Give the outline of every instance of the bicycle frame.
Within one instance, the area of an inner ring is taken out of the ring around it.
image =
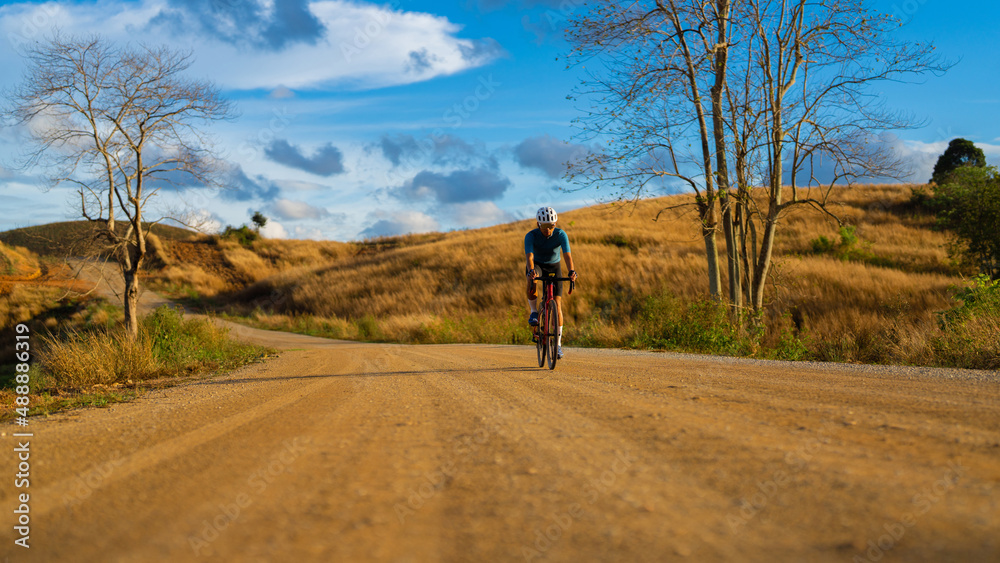
[[[539,323],[535,330],[536,349],[538,356],[538,367],[543,367],[547,359],[549,370],[554,369],[557,359],[557,337],[558,315],[554,295],[554,283],[560,281],[570,281],[570,295],[575,287],[575,283],[570,277],[543,276],[534,278],[543,282],[542,301],[539,311]]]

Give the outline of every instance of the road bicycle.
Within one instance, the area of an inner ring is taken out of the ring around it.
[[[568,277],[558,277],[551,273],[543,273],[543,275],[535,278],[535,281],[543,281],[541,305],[539,309],[539,315],[538,324],[534,329],[533,339],[536,344],[538,366],[543,368],[547,359],[549,370],[554,369],[557,361],[558,343],[557,332],[558,326],[558,312],[554,297],[554,286],[557,281],[570,281],[570,295],[575,287],[575,282]]]

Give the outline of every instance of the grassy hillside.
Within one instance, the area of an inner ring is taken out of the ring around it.
[[[123,314],[121,309],[89,293],[91,285],[74,278],[74,273],[60,258],[59,252],[80,251],[71,243],[84,232],[79,224],[54,224],[0,235],[9,240],[24,240],[41,246],[49,255],[41,256],[24,247],[8,246],[0,241],[0,406],[0,421],[13,417],[16,396],[15,368],[15,325],[22,323],[29,325],[31,358],[30,391],[31,414],[48,412],[85,405],[105,405],[134,397],[154,378],[154,385],[170,384],[161,379],[228,369],[256,360],[268,351],[258,347],[239,344],[229,340],[227,331],[205,321],[186,321],[177,312],[163,308],[142,320],[142,335],[133,343],[119,326]],[[162,256],[162,245],[154,235],[151,239],[153,258],[150,262],[160,269],[171,266]],[[163,229],[165,235],[183,239],[189,235],[178,230]]]
[[[70,221],[20,228],[0,233],[0,241],[7,245],[23,247],[38,255],[55,257],[78,256],[89,254],[94,250],[94,225],[87,221]],[[166,225],[152,225],[151,232],[162,240],[186,240],[198,235],[193,231]],[[116,225],[123,233],[126,226],[123,222]]]
[[[862,186],[836,192],[832,209],[850,228],[841,232],[836,222],[813,210],[801,207],[783,218],[777,242],[773,283],[767,291],[767,334],[743,335],[709,305],[701,305],[707,298],[707,270],[694,212],[670,211],[653,220],[659,210],[692,200],[689,195],[642,201],[636,206],[601,205],[560,214],[560,225],[569,234],[580,280],[577,292],[566,302],[566,343],[579,345],[692,348],[733,353],[840,360],[933,363],[929,350],[939,334],[937,313],[958,305],[953,296],[967,274],[951,263],[945,250],[948,235],[932,230],[933,219],[910,204],[911,186]],[[523,274],[523,234],[535,226],[531,220],[474,230],[390,238],[358,243],[259,240],[246,247],[217,237],[164,245],[173,265],[159,272],[156,283],[176,294],[202,298],[203,302],[259,325],[337,337],[410,342],[482,341],[524,343],[528,341]],[[699,326],[702,334],[689,344],[649,334],[663,331],[666,324]]]

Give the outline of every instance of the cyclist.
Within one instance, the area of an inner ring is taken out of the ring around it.
[[[538,316],[536,285],[534,281],[538,274],[537,270],[542,273],[554,273],[556,277],[561,277],[561,257],[565,256],[570,278],[575,282],[577,275],[573,263],[568,236],[563,230],[556,227],[557,213],[552,207],[542,207],[536,213],[537,228],[527,233],[524,240],[526,258],[527,296],[531,312],[529,319],[529,324],[536,327],[539,323]],[[563,355],[561,344],[563,325],[563,314],[561,309],[562,281],[556,282],[553,291],[558,318],[557,341],[557,359],[561,359]]]

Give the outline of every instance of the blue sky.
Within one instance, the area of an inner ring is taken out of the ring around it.
[[[531,217],[540,205],[566,210],[598,202],[598,192],[567,192],[558,165],[579,152],[571,123],[581,110],[565,98],[582,77],[580,68],[565,68],[568,46],[550,25],[583,0],[464,0],[452,3],[400,0],[388,3],[336,0],[63,0],[51,2],[0,2],[0,87],[12,87],[22,70],[15,44],[44,37],[57,27],[69,34],[97,32],[117,41],[139,41],[192,49],[197,60],[189,74],[213,79],[238,106],[240,118],[209,129],[233,171],[232,191],[189,191],[180,199],[163,192],[157,204],[161,210],[187,208],[213,226],[245,223],[256,209],[271,218],[268,236],[352,240],[368,236],[477,227]],[[906,22],[899,32],[909,39],[935,42],[940,56],[959,61],[944,77],[927,77],[919,84],[882,85],[880,92],[890,104],[928,121],[924,128],[895,132],[897,149],[913,164],[915,181],[925,181],[937,156],[954,136],[971,139],[984,149],[991,163],[1000,163],[1000,64],[992,48],[999,36],[996,26],[1000,8],[992,2],[963,2],[961,12],[938,0],[875,0],[874,6]],[[14,169],[18,132],[0,129],[0,194],[4,202],[0,229],[78,218],[70,189],[41,190],[40,171]]]

